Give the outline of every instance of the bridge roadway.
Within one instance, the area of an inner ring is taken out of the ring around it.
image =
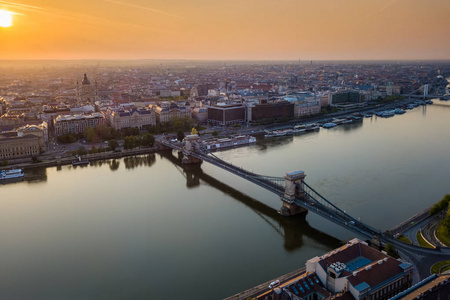
[[[430,249],[404,243],[394,238],[389,234],[376,229],[354,218],[333,204],[302,180],[301,184],[296,183],[300,196],[296,196],[295,200],[291,200],[285,197],[285,188],[283,184],[286,178],[281,177],[265,176],[254,173],[233,165],[222,160],[198,143],[194,152],[190,152],[189,155],[203,161],[205,161],[243,178],[268,190],[280,197],[281,201],[292,204],[293,203],[321,216],[326,219],[344,228],[368,239],[377,239],[381,243],[385,244],[389,243],[394,245],[402,256],[416,266],[417,269],[416,280],[420,280],[429,276],[431,266],[437,262],[450,259],[450,248],[444,247],[437,249]],[[161,139],[157,141],[164,146],[183,152],[186,155],[185,149],[164,139]]]

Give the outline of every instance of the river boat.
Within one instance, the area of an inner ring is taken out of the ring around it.
[[[402,114],[406,113],[406,111],[402,109],[398,108],[396,109],[395,109],[394,113],[397,114]]]
[[[0,173],[0,180],[2,180],[18,178],[24,177],[24,174],[23,169],[11,169],[9,170],[1,170]]]
[[[343,119],[333,118],[331,122],[332,123],[337,124],[335,125],[340,125],[345,123],[347,120],[348,119]]]
[[[83,165],[87,165],[89,164],[89,160],[87,159],[82,159],[81,156],[76,156],[76,159],[72,161],[72,165],[74,166]]]
[[[444,100],[445,101],[450,100],[450,93],[446,93],[444,96],[440,97],[440,100]]]
[[[306,124],[305,127],[307,132],[310,131],[319,130],[320,128],[320,126],[318,124],[314,123],[309,123],[311,124]]]
[[[382,111],[378,113],[377,112],[377,116],[386,118],[391,117],[393,117],[395,114],[395,110],[384,110],[386,111]]]
[[[362,115],[367,118],[369,118],[373,116],[373,113],[369,112],[365,112],[367,113],[363,113]]]
[[[323,123],[323,128],[329,129],[330,128],[336,127],[337,125],[337,124],[333,122],[329,122],[324,124]]]
[[[292,131],[294,134],[306,132],[306,128],[303,124],[302,127],[295,126],[293,130]]]
[[[24,177],[24,174],[23,169],[11,169],[7,170],[1,170],[0,173],[0,179],[4,180],[5,179],[11,179]]]
[[[300,125],[296,125],[292,128],[295,130],[299,130],[306,129],[306,125],[302,124],[298,124]]]
[[[433,104],[433,101],[431,100],[426,100],[425,103],[428,104]]]
[[[220,139],[216,138],[205,140],[202,141],[202,144],[209,150],[217,150],[227,148],[242,146],[251,144],[256,143],[256,138],[252,136],[246,135],[239,135],[234,137],[226,138],[222,138]]]

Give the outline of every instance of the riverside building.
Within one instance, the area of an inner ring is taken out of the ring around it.
[[[285,297],[295,300],[308,299],[337,299],[378,300],[388,299],[411,287],[413,265],[393,258],[384,253],[369,247],[367,243],[356,238],[351,240],[346,244],[323,255],[309,259],[306,263],[306,272],[295,280],[290,281],[286,284],[282,284],[268,293],[258,296],[257,299],[264,299],[272,293],[272,299],[286,299]]]
[[[104,116],[100,113],[94,113],[90,115],[61,115],[54,119],[54,128],[56,136],[58,136],[69,133],[76,134],[84,133],[85,130],[89,127],[95,128],[100,125],[106,124]]]

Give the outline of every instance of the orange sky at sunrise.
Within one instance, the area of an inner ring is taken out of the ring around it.
[[[13,12],[13,26],[0,29],[0,59],[196,59],[279,60],[349,60],[372,59],[450,59],[450,0],[317,0],[313,1],[295,0],[79,0],[38,0],[0,1],[0,9]]]

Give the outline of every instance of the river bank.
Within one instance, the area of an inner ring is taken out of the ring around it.
[[[62,155],[58,155],[58,154],[50,156],[49,155],[37,157],[38,161],[36,162],[30,162],[28,157],[25,161],[18,160],[13,163],[6,166],[0,166],[0,170],[3,169],[18,168],[27,169],[38,168],[51,167],[72,164],[72,161],[77,158],[69,153],[65,153]],[[112,151],[105,152],[93,154],[88,154],[83,156],[83,159],[87,159],[89,161],[95,161],[111,159],[116,159],[130,156],[139,155],[143,155],[153,153],[162,150],[159,146],[153,146],[155,147],[150,147],[128,150],[123,150],[118,152]]]

